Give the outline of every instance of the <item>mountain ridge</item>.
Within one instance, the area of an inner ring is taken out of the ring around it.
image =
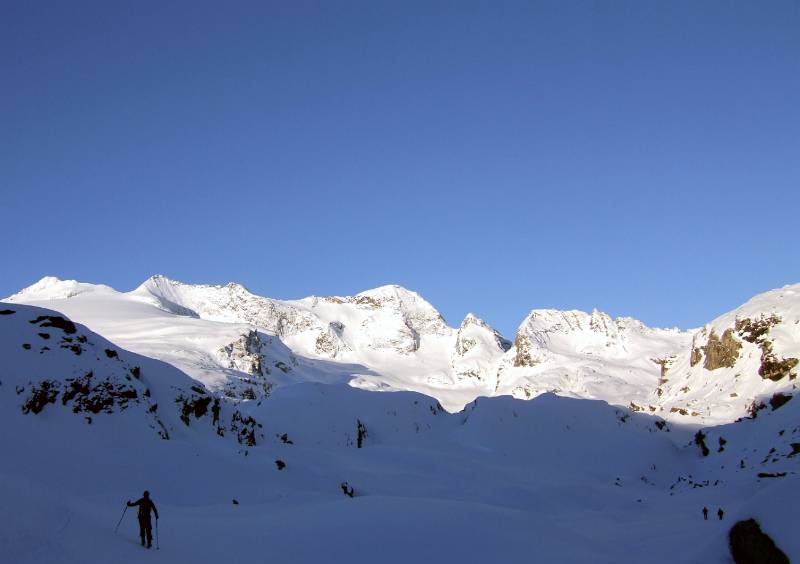
[[[311,296],[295,300],[281,300],[260,296],[233,282],[222,285],[188,284],[155,274],[130,292],[119,292],[109,287],[47,277],[5,300],[11,302],[47,304],[89,324],[102,335],[119,338],[131,350],[170,362],[206,385],[258,396],[274,386],[301,381],[342,382],[372,390],[411,390],[433,396],[453,412],[480,396],[509,395],[526,400],[547,393],[603,400],[660,415],[668,419],[697,418],[698,423],[736,419],[777,394],[794,391],[795,360],[800,354],[800,334],[794,328],[800,321],[800,285],[790,285],[762,294],[696,330],[651,328],[633,317],[613,317],[596,309],[590,312],[547,308],[531,309],[511,341],[471,312],[466,315],[458,327],[449,326],[439,311],[418,293],[398,285],[386,285],[349,296]],[[143,310],[128,318],[130,309],[149,305],[165,313],[158,329],[172,350],[150,346],[118,326],[129,318],[133,325],[150,323],[153,314]],[[701,369],[695,361],[699,354],[716,359],[725,338],[747,357],[730,357],[722,380],[710,384],[709,375],[720,367],[706,361]],[[732,336],[739,317],[757,320],[772,311],[777,320],[760,337]],[[204,336],[177,341],[170,326],[181,325],[183,334]],[[783,376],[772,380],[759,377],[758,372],[768,369]],[[751,358],[760,350],[767,354],[757,367]],[[251,391],[233,381],[254,383]]]

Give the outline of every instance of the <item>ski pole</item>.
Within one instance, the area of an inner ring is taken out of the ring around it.
[[[160,550],[159,542],[158,523],[158,518],[156,518],[156,544],[157,550]]]
[[[127,510],[127,503],[120,519],[115,528],[115,534],[116,534]]]

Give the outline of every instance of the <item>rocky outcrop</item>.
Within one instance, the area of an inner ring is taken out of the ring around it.
[[[319,333],[315,342],[315,351],[317,354],[331,358],[336,358],[343,353],[351,350],[343,339],[343,335],[345,328],[344,324],[337,321],[329,323],[327,328]]]
[[[191,426],[192,421],[201,421],[211,417],[211,423],[215,428],[217,435],[223,437],[229,432],[233,434],[238,443],[244,446],[257,446],[257,436],[263,436],[258,430],[262,427],[252,416],[246,415],[236,408],[237,403],[233,403],[233,409],[227,426],[223,425],[220,419],[220,414],[223,410],[219,399],[200,386],[192,386],[188,392],[179,393],[174,400],[178,406],[181,421],[187,426]]]
[[[658,383],[658,387],[657,392],[660,397],[663,392],[662,388],[668,381],[667,377],[670,369],[676,357],[672,356],[668,358],[655,358],[651,360],[660,367],[660,371]]]
[[[231,418],[230,429],[235,435],[238,442],[245,446],[256,446],[257,442],[256,438],[257,430],[262,427],[253,417],[242,414],[239,410],[235,410]]]
[[[753,320],[748,318],[736,320],[735,328],[744,339],[759,346],[761,350],[761,365],[758,372],[762,378],[774,381],[778,381],[792,375],[792,371],[800,361],[796,358],[780,358],[773,352],[773,342],[767,338],[771,328],[782,322],[781,317],[773,313],[769,316],[762,315],[759,319]]]
[[[78,371],[74,369],[64,368],[68,375],[27,381],[27,385],[17,386],[17,395],[25,394],[21,406],[23,414],[39,414],[50,404],[68,407],[74,413],[115,413],[142,402],[149,403],[148,391],[140,382],[141,369],[137,366],[130,366],[121,360],[116,349],[98,347],[87,338],[70,319],[57,315],[38,315],[27,322],[38,329],[47,329],[36,333],[38,337],[51,344],[53,348],[46,345],[39,348],[39,355],[56,356],[63,353],[58,349],[65,349],[79,357],[85,350],[97,359],[97,375],[95,370]],[[101,356],[113,362],[109,365],[102,365],[99,360]],[[29,345],[25,350],[33,350]],[[87,358],[86,363],[93,362]]]
[[[264,398],[269,394],[272,386],[266,377],[270,373],[271,367],[279,368],[285,372],[292,369],[282,362],[267,359],[268,344],[276,337],[265,336],[254,330],[250,330],[238,339],[218,350],[217,357],[222,366],[238,372],[230,375],[226,384],[223,388],[224,395],[230,398],[252,400]]]
[[[53,378],[27,382],[27,386],[16,386],[16,394],[24,396],[20,407],[24,414],[37,415],[41,413],[50,405],[68,408],[73,414],[117,414],[136,406],[144,405],[146,414],[150,421],[150,427],[154,429],[162,439],[169,439],[169,434],[165,426],[157,414],[157,405],[151,401],[151,392],[140,383],[140,367],[132,367],[122,376],[114,372],[106,373],[96,377],[94,371],[89,371],[81,376],[67,377],[62,380]],[[91,423],[92,417],[86,416],[87,423]]]
[[[534,352],[536,348],[532,339],[518,331],[514,343],[516,353],[514,357],[513,364],[514,367],[534,367],[542,361]]]
[[[782,322],[781,317],[773,313],[769,315],[762,314],[756,318],[736,318],[733,327],[726,328],[720,337],[712,327],[710,331],[704,329],[694,337],[690,358],[690,366],[694,366],[704,359],[703,367],[711,371],[723,368],[733,368],[740,358],[743,342],[755,344],[761,349],[761,362],[758,373],[763,379],[778,381],[790,375],[800,361],[795,357],[781,358],[773,351],[773,341],[769,339],[770,330]],[[698,343],[704,339],[704,346]]]
[[[224,367],[241,371],[251,375],[264,376],[264,371],[262,360],[262,351],[263,345],[258,332],[253,329],[235,341],[219,349],[217,354]]]
[[[153,361],[134,365],[129,361],[131,353],[115,347],[107,341],[65,317],[43,309],[22,305],[5,311],[13,312],[0,317],[3,334],[17,336],[20,341],[35,341],[37,345],[20,348],[14,338],[5,338],[0,345],[7,363],[0,367],[0,383],[12,382],[17,404],[24,417],[41,417],[54,420],[64,412],[80,415],[85,424],[96,425],[112,420],[145,424],[163,439],[170,439],[177,422],[190,427],[204,420],[215,435],[224,436],[226,431],[234,432],[233,438],[245,446],[255,446],[260,426],[253,417],[238,410],[239,400],[230,402],[216,396],[171,366]],[[239,341],[243,349],[258,349],[259,335],[252,331]],[[24,373],[49,375],[45,377],[28,377],[20,374],[19,366],[26,366]],[[228,426],[219,423],[222,410],[228,412]]]
[[[72,321],[68,320],[61,316],[55,316],[50,315],[46,316],[40,316],[28,322],[37,325],[42,328],[54,328],[59,329],[68,335],[76,333],[76,326]]]
[[[704,367],[708,370],[715,370],[719,368],[729,368],[733,367],[738,359],[742,344],[733,335],[733,330],[727,329],[723,333],[721,338],[712,330],[708,338],[707,343],[702,349],[705,357]]]
[[[702,361],[703,357],[703,352],[701,348],[695,347],[693,342],[693,344],[690,355],[690,366],[694,367],[694,366],[698,364]]]
[[[789,564],[790,562],[786,555],[767,534],[762,531],[757,521],[753,519],[736,522],[729,532],[729,546],[732,558],[736,564]]]
[[[770,405],[773,411],[778,409],[793,399],[793,396],[789,394],[779,393],[775,393],[769,400]]]
[[[179,405],[180,418],[186,426],[190,426],[190,417],[197,419],[204,417],[208,413],[212,398],[201,386],[192,386],[190,394],[178,394],[174,401]]]

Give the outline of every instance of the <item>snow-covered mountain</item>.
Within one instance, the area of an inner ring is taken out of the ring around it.
[[[676,330],[652,329],[632,318],[619,318],[615,320],[606,314],[595,310],[591,313],[579,311],[533,310],[519,328],[512,352],[504,359],[498,392],[510,394],[527,400],[547,391],[564,395],[602,399],[616,404],[625,405],[630,402],[641,402],[656,386],[662,362],[677,355],[689,345],[692,334]]]
[[[384,286],[352,296],[314,297],[289,301],[259,297],[237,284],[218,286],[185,284],[156,275],[131,292],[123,293],[107,287],[47,278],[9,298],[7,302],[36,304],[60,310],[130,350],[169,362],[211,388],[259,397],[272,386],[301,381],[344,382],[370,390],[415,390],[438,398],[449,408],[458,410],[479,395],[490,395],[495,388],[494,365],[509,344],[488,325],[470,314],[459,331],[449,327],[436,309],[416,293],[397,286]]]
[[[498,367],[501,357],[512,347],[512,343],[507,340],[498,332],[481,319],[470,313],[466,316],[458,330],[452,355],[452,366],[457,380],[470,382],[477,386],[485,383],[487,389],[496,390],[498,386]]]
[[[353,296],[280,301],[254,296],[239,286],[191,286],[156,277],[128,294],[103,286],[47,279],[0,304],[0,495],[0,554],[11,562],[138,562],[141,558],[133,515],[122,513],[125,500],[149,488],[160,510],[160,551],[148,556],[168,563],[271,559],[282,562],[531,562],[531,558],[562,562],[650,562],[661,564],[728,561],[728,534],[734,522],[754,518],[792,560],[800,556],[794,513],[800,498],[800,403],[793,401],[797,353],[798,285],[764,294],[696,332],[650,329],[631,319],[612,320],[606,314],[533,310],[511,343],[473,314],[453,329],[417,294],[392,286]],[[465,409],[449,414],[434,397],[401,390],[415,387],[431,391]],[[712,406],[711,415],[682,415],[685,398]],[[748,397],[760,399],[764,408],[748,408]],[[743,397],[741,403],[723,401],[730,392]],[[591,397],[611,396],[614,406]]]
[[[734,310],[719,317],[693,334],[691,345],[664,364],[664,373],[657,388],[647,400],[648,405],[658,406],[657,412],[677,420],[701,419],[705,423],[732,421],[740,417],[753,414],[795,394],[798,387],[797,373],[800,356],[800,285],[790,285],[758,295]]]
[[[118,433],[121,426],[133,433],[151,434],[163,440],[185,435],[193,422],[218,410],[218,422],[202,427],[207,438],[223,438],[227,432],[241,444],[255,444],[258,432],[254,421],[237,410],[238,403],[222,397],[213,397],[203,386],[169,364],[126,351],[83,326],[54,311],[26,305],[0,307],[0,355],[4,366],[0,383],[6,392],[4,411],[20,411],[24,415],[42,415],[45,419],[70,425],[93,425],[106,428],[111,421],[124,421],[114,425]]]
[[[386,286],[351,296],[313,297],[297,300],[278,300],[254,295],[240,285],[190,285],[156,275],[131,292],[121,293],[107,286],[46,278],[5,300],[44,306],[63,312],[116,343],[138,353],[171,363],[208,387],[234,397],[261,398],[274,387],[304,381],[332,383],[345,382],[364,389],[386,391],[409,390],[435,397],[445,408],[456,412],[479,396],[511,395],[526,400],[547,392],[578,398],[598,399],[676,420],[687,418],[697,425],[733,421],[779,394],[790,394],[795,388],[796,360],[800,355],[800,286],[791,286],[762,295],[699,330],[654,329],[632,318],[611,319],[606,313],[533,309],[521,324],[512,343],[472,313],[457,328],[449,327],[439,312],[418,294],[398,286]]]

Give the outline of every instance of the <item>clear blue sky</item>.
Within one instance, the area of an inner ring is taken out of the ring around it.
[[[424,294],[454,326],[471,310],[510,335],[532,307],[596,308],[663,326],[698,326],[761,291],[799,281],[798,223],[800,200],[800,1],[763,2],[555,1],[549,2],[4,2],[0,10],[0,295],[8,295],[46,275],[105,283],[126,291],[156,272],[189,282],[240,282],[256,293],[280,298],[349,293],[396,282]]]

